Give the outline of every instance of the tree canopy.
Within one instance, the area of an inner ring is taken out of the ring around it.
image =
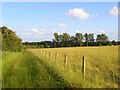
[[[5,26],[1,27],[0,29],[2,36],[2,50],[16,51],[21,51],[22,47],[22,41],[15,33],[15,32],[9,29]]]

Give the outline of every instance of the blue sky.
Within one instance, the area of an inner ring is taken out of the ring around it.
[[[55,32],[57,32],[60,34],[64,32],[66,32],[70,34],[70,35],[74,35],[76,32],[89,33],[94,33],[96,39],[96,35],[99,34],[104,33],[108,35],[109,36],[109,40],[117,40],[118,38],[118,7],[117,9],[118,3],[108,2],[101,2],[103,3],[97,2],[75,2],[77,3],[69,2],[48,2],[42,3],[44,2],[3,2],[2,5],[2,25],[6,25],[7,26],[11,29],[15,31],[19,37],[21,37],[23,41],[37,41],[52,40],[54,31]]]

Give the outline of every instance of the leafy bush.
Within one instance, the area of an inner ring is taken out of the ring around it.
[[[2,50],[7,51],[21,51],[22,49],[22,40],[16,36],[18,35],[14,34],[16,33],[14,32],[6,27],[7,26],[4,26],[0,28],[0,32],[2,33]]]

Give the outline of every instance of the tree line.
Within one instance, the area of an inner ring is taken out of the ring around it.
[[[73,36],[71,36],[67,33],[59,34],[56,32],[52,35],[54,35],[54,39],[53,37],[52,41],[48,41],[34,42],[24,42],[23,45],[27,47],[25,48],[49,48],[64,47],[70,47],[85,46],[107,46],[116,45],[120,45],[120,42],[116,42],[115,40],[111,41],[109,41],[108,36],[105,34],[98,34],[96,39],[94,38],[94,34],[92,33],[85,33],[84,35],[81,33],[77,33]]]
[[[2,27],[0,27],[0,32],[2,35],[2,50],[17,51],[21,51],[22,49],[31,48],[49,48],[64,47],[70,47],[85,46],[100,46],[115,45],[120,45],[120,42],[113,40],[114,41],[109,41],[108,36],[105,34],[98,34],[96,39],[94,38],[94,34],[92,33],[87,34],[89,33],[81,34],[83,33],[77,33],[73,36],[71,36],[67,33],[58,34],[56,31],[53,35],[54,35],[54,37],[51,41],[47,41],[33,42],[22,42],[22,39],[21,39],[17,36],[15,32],[9,29],[5,26]],[[1,43],[0,46],[1,48]]]
[[[94,38],[94,34],[92,33],[87,34],[89,33],[81,34],[83,33],[77,33],[73,36],[71,36],[67,33],[59,34],[56,32],[54,34],[54,39],[52,40],[53,42],[53,47],[68,47],[83,46],[101,46],[112,45],[113,43],[108,40],[108,36],[105,34],[98,34],[96,39]]]

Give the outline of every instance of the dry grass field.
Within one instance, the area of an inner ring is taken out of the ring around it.
[[[2,75],[3,85],[2,83],[3,88],[7,88],[5,87],[12,88],[118,88],[120,83],[120,80],[118,70],[118,46],[107,46],[103,47],[81,47],[61,48],[56,48],[36,49],[29,49],[22,52],[3,52],[2,67],[3,72]],[[85,58],[85,76],[83,77],[82,69],[82,65],[83,55]],[[65,55],[67,55],[66,61],[65,63]],[[57,56],[56,54],[57,51]]]

